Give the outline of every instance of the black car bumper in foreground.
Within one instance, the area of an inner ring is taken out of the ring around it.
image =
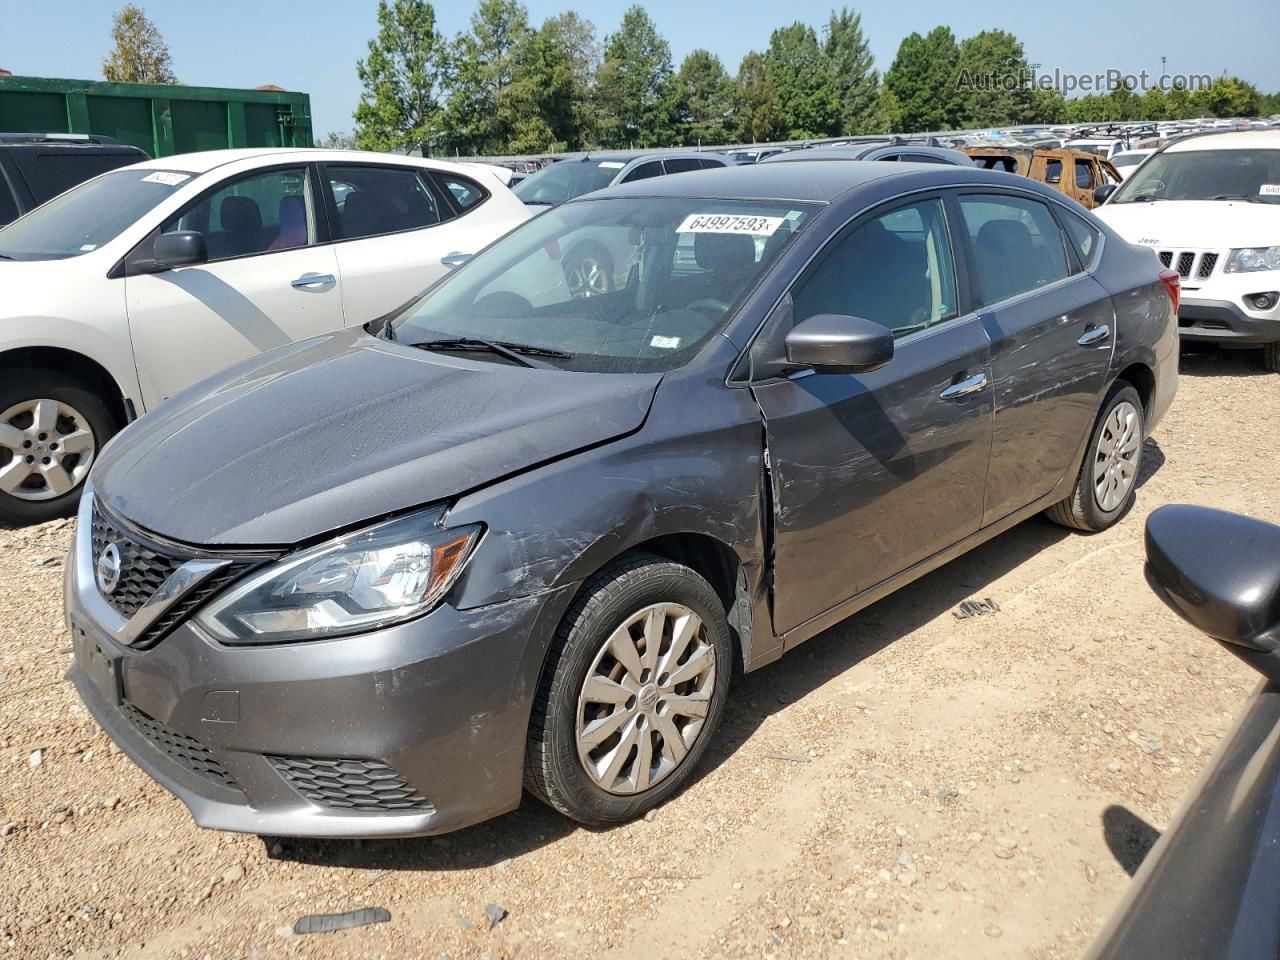
[[[1280,319],[1261,319],[1249,316],[1234,302],[1215,300],[1192,301],[1184,299],[1179,308],[1178,315],[1179,333],[1183,340],[1217,342],[1225,344],[1258,345],[1280,341]]]
[[[443,605],[420,620],[349,638],[269,647],[223,647],[189,624],[181,625],[153,648],[139,652],[118,643],[68,602],[76,663],[68,674],[98,724],[142,769],[182,800],[200,826],[268,835],[323,837],[382,837],[442,833],[515,809],[519,802],[529,709],[541,662],[539,638],[559,620],[568,592],[560,590],[468,612]],[[76,596],[72,573],[67,597]]]

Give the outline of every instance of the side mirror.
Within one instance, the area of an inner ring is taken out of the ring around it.
[[[1146,523],[1147,579],[1157,595],[1186,621],[1211,637],[1273,681],[1280,682],[1280,527],[1236,514],[1190,505],[1169,505],[1152,512]]]
[[[153,244],[153,258],[158,267],[167,269],[206,262],[208,258],[206,243],[203,234],[197,231],[177,231],[158,235]]]
[[[1094,203],[1099,205],[1106,201],[1117,189],[1117,184],[1106,183],[1095,188],[1093,195]]]
[[[892,359],[894,352],[893,332],[882,325],[863,318],[834,314],[817,314],[799,323],[787,333],[784,343],[786,359],[790,364],[810,368],[819,373],[851,373],[868,372],[882,367]]]

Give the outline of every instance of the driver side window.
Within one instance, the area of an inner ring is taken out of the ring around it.
[[[162,232],[193,230],[204,233],[210,261],[214,261],[306,246],[316,242],[316,217],[310,179],[305,167],[271,171],[240,178],[207,195],[162,226]]]
[[[839,239],[793,291],[793,315],[795,324],[817,314],[841,314],[873,320],[901,337],[957,316],[955,273],[942,202],[935,198],[908,204],[862,222]]]

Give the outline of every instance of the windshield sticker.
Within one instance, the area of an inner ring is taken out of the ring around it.
[[[81,245],[79,249],[82,252],[89,252],[97,248],[97,244],[93,243],[87,243]]]
[[[158,183],[170,186],[176,186],[190,179],[190,175],[186,174],[170,172],[158,171],[150,174],[142,178],[142,182]]]
[[[1260,187],[1260,195],[1265,196],[1280,196],[1280,184],[1262,184]]]
[[[783,222],[785,218],[734,214],[718,214],[704,213],[689,215],[677,229],[676,233],[701,233],[734,234],[765,237],[772,236]]]
[[[661,349],[677,349],[681,341],[679,337],[667,337],[654,335],[650,342],[650,347]]]
[[[625,165],[623,162],[605,161],[598,164],[599,168],[610,169],[622,169]]]

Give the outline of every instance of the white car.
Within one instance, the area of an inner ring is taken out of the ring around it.
[[[1163,266],[1176,270],[1181,277],[1180,331],[1183,339],[1215,342],[1228,347],[1262,347],[1266,367],[1280,373],[1280,130],[1191,135],[1164,147],[1149,158],[1093,212],[1131,242],[1152,247]]]
[[[120,427],[198,380],[267,349],[377,318],[411,299],[458,264],[529,217],[531,212],[491,172],[479,167],[350,150],[218,150],[161,158],[118,169],[73,188],[0,230],[0,523],[36,522],[71,512],[96,452]]]
[[[1114,138],[1084,138],[1080,139],[1069,140],[1063,145],[1067,148],[1089,152],[1106,159],[1110,158],[1125,149],[1124,141]]]
[[[1128,178],[1138,167],[1145,160],[1156,152],[1156,148],[1138,148],[1119,152],[1111,157],[1111,162],[1119,174],[1122,181]]]

